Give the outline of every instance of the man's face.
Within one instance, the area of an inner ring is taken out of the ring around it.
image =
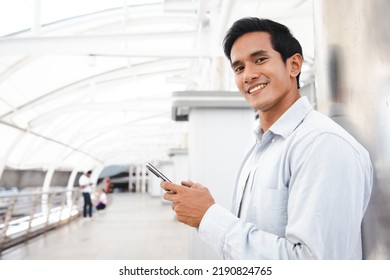
[[[278,113],[286,111],[296,99],[299,94],[296,83],[296,76],[291,75],[291,71],[294,67],[289,59],[284,64],[280,54],[272,48],[269,34],[265,32],[250,32],[239,37],[234,43],[231,50],[231,56],[232,68],[234,72],[236,84],[238,88],[246,100],[250,103],[252,107],[262,112]]]

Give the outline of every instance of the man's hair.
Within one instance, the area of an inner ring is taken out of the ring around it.
[[[223,47],[224,53],[231,62],[231,50],[234,43],[239,37],[247,33],[254,32],[266,32],[270,34],[271,40],[271,44],[274,50],[280,53],[284,64],[287,60],[287,59],[297,53],[303,57],[302,48],[298,40],[293,36],[288,27],[272,20],[253,17],[246,17],[236,21],[228,31],[225,36],[223,43]],[[297,77],[297,86],[300,88],[299,80],[300,74]]]

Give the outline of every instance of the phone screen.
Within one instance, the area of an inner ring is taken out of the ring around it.
[[[162,180],[165,181],[171,182],[164,174],[151,164],[149,163],[147,163],[146,166],[153,174]]]

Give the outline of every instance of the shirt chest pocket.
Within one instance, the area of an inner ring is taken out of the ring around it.
[[[253,199],[253,209],[256,209],[255,214],[256,223],[261,230],[275,234],[284,238],[285,234],[285,230],[287,223],[287,215],[288,193],[288,189],[284,187],[277,189],[262,187],[256,190]]]

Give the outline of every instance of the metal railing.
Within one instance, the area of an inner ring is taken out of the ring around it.
[[[78,189],[76,190],[64,190],[43,192],[41,191],[0,194],[0,253],[5,250],[11,247],[26,241],[38,235],[69,222],[80,215],[80,193]]]

